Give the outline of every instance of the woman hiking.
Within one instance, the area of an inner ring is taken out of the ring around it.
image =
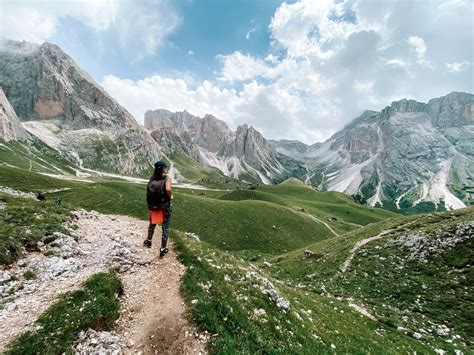
[[[160,251],[160,257],[165,256],[168,251],[167,244],[170,231],[169,227],[172,210],[172,206],[173,194],[171,188],[171,178],[166,174],[168,171],[168,167],[166,163],[162,161],[155,162],[154,172],[147,185],[147,201],[149,213],[149,219],[148,236],[143,245],[151,249],[153,235],[157,224],[162,224],[162,239]]]

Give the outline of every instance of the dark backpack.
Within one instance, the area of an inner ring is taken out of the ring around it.
[[[147,202],[149,210],[163,210],[169,205],[170,199],[166,191],[166,184],[167,176],[163,176],[163,180],[150,180],[147,186]]]

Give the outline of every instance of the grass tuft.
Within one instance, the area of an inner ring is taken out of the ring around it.
[[[37,274],[32,270],[28,269],[30,270],[26,270],[23,274],[23,277],[27,280],[33,280],[37,278]]]
[[[57,231],[67,233],[64,223],[70,220],[68,209],[62,206],[57,206],[48,200],[42,202],[31,199],[16,199],[0,194],[0,201],[6,202],[6,207],[0,211],[0,264],[10,264],[16,260],[22,255],[23,249],[30,251],[37,251],[38,242],[42,241],[45,236]]]
[[[94,275],[85,282],[82,289],[64,294],[58,301],[39,317],[35,323],[36,329],[22,334],[10,346],[6,353],[11,355],[18,354],[53,354],[70,353],[75,339],[80,331],[90,328],[97,330],[108,330],[113,326],[120,313],[120,304],[117,296],[123,293],[122,283],[115,272],[111,271],[106,273],[99,273]]]

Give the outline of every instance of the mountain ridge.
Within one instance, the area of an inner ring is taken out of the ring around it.
[[[231,130],[225,122],[209,114],[202,117],[195,116],[186,111],[176,112],[175,113],[162,109],[146,111],[144,121],[145,128],[149,130],[154,137],[159,137],[160,142],[164,141],[163,133],[173,128],[174,143],[167,145],[171,148],[165,153],[182,153],[192,157],[204,165],[218,169],[224,175],[235,178],[240,178],[249,182],[261,182],[268,184],[279,182],[293,175],[299,169],[297,162],[288,168],[280,161],[282,157],[273,150],[265,138],[253,127],[246,124],[239,125],[235,131]]]
[[[430,100],[426,103],[404,98],[393,102],[379,111],[367,110],[324,142],[309,145],[293,140],[269,141],[254,127],[243,124],[232,131],[225,122],[209,114],[201,118],[184,111],[175,113],[162,109],[146,111],[144,128],[64,52],[58,46],[48,43],[37,45],[25,42],[8,41],[0,50],[0,85],[5,93],[5,97],[25,129],[82,169],[93,171],[97,170],[130,175],[148,175],[153,162],[158,158],[176,154],[186,156],[186,161],[216,170],[219,180],[226,176],[249,183],[275,184],[293,176],[318,189],[343,192],[373,206],[379,205],[389,209],[414,211],[461,208],[472,203],[474,192],[474,94],[455,92]],[[16,123],[17,136],[26,136]],[[178,177],[180,167],[174,167]]]
[[[393,102],[378,112],[367,110],[327,140],[310,146],[298,143],[301,153],[297,151],[294,144],[274,142],[275,149],[303,162],[311,171],[311,183],[322,189],[339,191],[352,195],[359,195],[373,205],[393,202],[392,208],[400,209],[400,203],[409,209],[423,202],[450,209],[463,207],[472,203],[474,147],[472,142],[474,135],[474,95],[467,93],[453,92],[448,95],[432,99],[427,103],[404,99]]]
[[[7,41],[0,50],[0,84],[18,116],[27,130],[35,135],[45,143],[52,146],[80,167],[116,172],[132,175],[141,175],[150,169],[154,160],[158,159],[161,155],[158,145],[136,121],[130,113],[119,104],[65,53],[56,45],[48,43],[37,45],[26,42]]]
[[[30,138],[28,134],[21,124],[21,123],[14,110],[4,93],[2,88],[0,86],[0,138],[7,142],[13,140],[27,140]]]

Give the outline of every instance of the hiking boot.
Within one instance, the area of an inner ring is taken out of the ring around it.
[[[143,244],[145,247],[150,248],[151,248],[152,244],[151,240],[146,239]]]
[[[165,249],[161,249],[160,252],[160,256],[161,258],[165,256],[168,252],[169,251],[168,248],[163,248]]]

